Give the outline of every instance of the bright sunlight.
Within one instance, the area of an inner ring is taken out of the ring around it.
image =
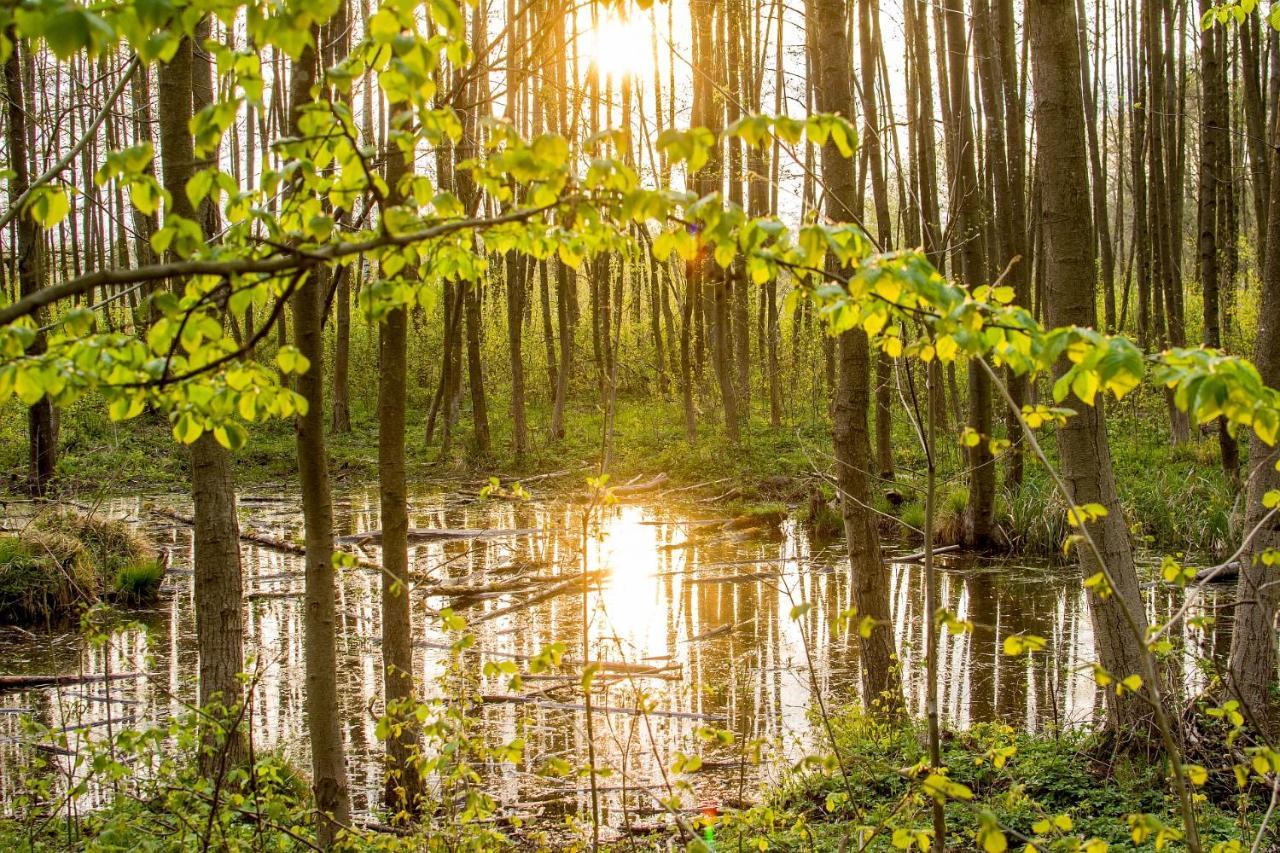
[[[613,9],[601,12],[594,23],[589,23],[584,35],[586,51],[590,66],[598,70],[602,75],[643,77],[652,76],[653,66],[651,50],[652,24],[648,17],[638,12],[619,12]]]

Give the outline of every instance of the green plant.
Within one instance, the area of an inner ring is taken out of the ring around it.
[[[133,605],[143,604],[152,601],[156,596],[165,573],[166,566],[159,560],[150,560],[121,566],[117,571],[113,580],[111,597],[123,603]]]

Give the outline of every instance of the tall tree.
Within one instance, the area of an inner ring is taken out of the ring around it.
[[[953,228],[958,249],[958,262],[955,270],[960,280],[973,288],[987,282],[989,272],[982,240],[981,189],[977,180],[976,148],[968,72],[969,44],[966,19],[962,0],[944,0],[945,51],[948,55],[950,109],[945,126],[951,141],[948,146],[953,197]],[[994,539],[995,485],[995,467],[989,440],[992,429],[992,389],[990,380],[982,370],[970,370],[968,374],[968,427],[981,438],[967,449],[969,492],[965,515],[964,536],[966,543],[977,548],[989,548]]]
[[[1255,729],[1271,737],[1280,731],[1280,718],[1273,699],[1277,665],[1276,620],[1280,602],[1280,588],[1276,568],[1261,559],[1268,550],[1280,547],[1280,521],[1275,511],[1268,511],[1263,502],[1266,494],[1280,488],[1280,472],[1276,465],[1276,453],[1254,436],[1250,444],[1245,531],[1259,531],[1251,538],[1238,581],[1229,663],[1230,686]],[[1280,387],[1280,179],[1273,173],[1269,183],[1269,198],[1257,330],[1252,359],[1264,383],[1271,388]],[[1272,140],[1280,139],[1280,110],[1273,110]]]
[[[220,706],[231,720],[243,698],[239,676],[243,669],[242,586],[238,523],[230,455],[207,430],[191,446],[191,478],[195,521],[193,539],[194,591],[200,664],[199,700],[202,706]],[[200,222],[203,230],[210,226],[211,219],[199,216],[185,189],[195,170],[194,142],[188,127],[195,105],[194,98],[202,88],[194,80],[193,45],[191,38],[183,38],[170,62],[161,67],[159,75],[159,133],[161,145],[163,183],[172,200],[164,215]],[[242,733],[227,732],[226,757],[243,758]],[[223,756],[215,763],[206,753],[204,770],[215,771]]]
[[[7,37],[12,47],[4,66],[7,100],[7,134],[10,203],[15,204],[27,193],[31,183],[28,110],[26,106],[30,97],[29,87],[24,85],[23,60],[29,53],[29,46],[11,30]],[[47,395],[28,407],[27,427],[28,439],[27,492],[34,497],[44,496],[55,474],[57,450],[53,405]],[[45,243],[39,223],[27,212],[19,211],[15,219],[18,291],[21,298],[32,295],[43,287]],[[27,352],[38,356],[46,350],[44,332],[38,332]],[[45,314],[41,312],[36,318],[38,326],[43,327]]]
[[[1198,260],[1201,279],[1205,345],[1215,349],[1222,345],[1220,278],[1220,235],[1227,240],[1234,240],[1232,232],[1223,228],[1224,212],[1218,200],[1231,193],[1227,90],[1225,59],[1226,29],[1216,25],[1201,31],[1201,74],[1200,149],[1198,200]],[[1240,463],[1236,438],[1229,432],[1226,417],[1221,417],[1218,422],[1221,463],[1228,478],[1238,484]],[[1201,0],[1201,13],[1206,14],[1213,5],[1206,0]]]
[[[393,813],[417,813],[422,793],[422,783],[417,764],[419,746],[414,704],[413,657],[409,570],[408,511],[405,465],[405,429],[407,402],[407,309],[397,306],[383,319],[379,332],[378,420],[379,491],[382,538],[381,606],[384,712],[394,723],[386,740],[384,803]],[[411,130],[412,114],[404,110],[392,120],[397,129],[389,140],[385,155],[389,205],[400,205],[405,202],[400,187],[410,168],[400,139]]]
[[[863,693],[866,704],[892,714],[901,708],[902,694],[898,678],[889,602],[889,574],[882,560],[876,522],[871,509],[873,501],[867,462],[873,458],[868,424],[871,367],[868,337],[861,328],[844,331],[838,339],[838,380],[832,404],[835,455],[844,526],[848,544],[855,600],[859,616],[873,619],[873,629],[859,639]],[[849,36],[846,23],[849,19],[848,0],[811,0],[815,19],[826,22],[812,41],[817,53],[810,67],[818,70],[815,91],[819,110],[847,116],[852,103]],[[853,160],[844,157],[830,140],[821,149],[821,176],[826,192],[825,215],[833,222],[849,221],[853,212],[856,190]]]
[[[1029,20],[1044,243],[1046,318],[1050,326],[1096,326],[1096,286],[1087,149],[1077,27],[1074,0],[1037,0]],[[1063,475],[1073,505],[1101,504],[1107,513],[1086,526],[1098,551],[1083,544],[1076,549],[1084,578],[1106,571],[1112,588],[1108,596],[1090,592],[1090,612],[1099,661],[1116,680],[1145,672],[1141,637],[1146,628],[1145,615],[1126,522],[1116,489],[1101,394],[1089,405],[1072,394],[1066,404],[1078,413],[1056,432]],[[1116,733],[1139,737],[1151,734],[1151,709],[1144,694],[1106,691],[1109,724]],[[1056,367],[1060,373],[1069,367],[1065,360]]]
[[[326,848],[350,818],[350,799],[346,772],[338,696],[336,602],[335,588],[333,514],[324,421],[324,347],[322,321],[325,281],[315,271],[305,276],[291,298],[295,344],[311,366],[297,378],[297,391],[307,402],[307,409],[294,420],[304,522],[305,564],[305,698],[312,757],[312,780],[318,818],[318,839]],[[319,86],[318,64],[314,44],[318,37],[318,27],[312,27],[312,36],[292,65],[289,83],[289,134],[301,138],[303,117],[315,101],[313,87]]]

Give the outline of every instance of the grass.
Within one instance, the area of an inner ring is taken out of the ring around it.
[[[51,510],[40,514],[18,532],[0,538],[0,622],[24,625],[62,623],[77,615],[79,609],[103,598],[129,605],[146,604],[154,599],[166,569],[150,543],[123,521],[91,515]]]
[[[97,578],[85,547],[78,540],[62,533],[31,527],[17,534],[0,537],[0,623],[27,625],[48,625],[66,616],[78,605],[93,599],[97,592]]]

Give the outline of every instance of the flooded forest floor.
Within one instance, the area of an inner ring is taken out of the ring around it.
[[[411,528],[494,532],[474,539],[420,537],[411,545],[416,679],[427,701],[464,711],[474,770],[504,832],[530,846],[581,843],[593,795],[576,769],[588,763],[581,688],[583,650],[601,667],[591,688],[596,714],[595,765],[608,770],[596,790],[605,841],[624,847],[670,837],[667,797],[678,795],[684,809],[738,810],[739,820],[720,826],[722,840],[766,839],[775,849],[836,848],[850,805],[903,818],[899,769],[927,755],[915,724],[875,725],[857,710],[859,664],[856,637],[839,626],[853,599],[843,532],[820,512],[831,501],[829,439],[821,420],[773,429],[757,423],[735,450],[712,432],[689,448],[674,407],[629,399],[620,407],[610,483],[624,487],[618,504],[593,508],[582,501],[584,478],[598,472],[599,439],[550,448],[542,440],[519,467],[501,451],[479,456],[464,446],[446,458],[411,432]],[[940,556],[943,606],[974,630],[941,633],[941,713],[955,777],[999,807],[1007,825],[1029,827],[1047,813],[1070,812],[1086,834],[1123,841],[1126,813],[1171,814],[1155,764],[1102,759],[1089,731],[1103,700],[1088,670],[1094,643],[1078,571],[1057,559],[1065,527],[1042,476],[1031,465],[1022,490],[1002,494],[1001,513],[1009,554]],[[61,740],[39,776],[49,792],[84,781],[77,760],[111,731],[173,724],[195,697],[196,660],[185,462],[161,423],[123,428],[74,409],[63,420],[66,499],[135,525],[166,555],[168,569],[158,598],[92,644],[76,626],[0,630],[3,674],[101,675],[84,683],[35,687],[0,694],[0,800],[16,802],[30,793],[34,741],[27,714]],[[243,545],[251,699],[245,716],[256,748],[294,768],[309,766],[304,738],[302,559],[269,543],[302,541],[291,429],[275,423],[257,431],[236,464],[242,528],[263,538]],[[1149,557],[1143,578],[1154,581],[1165,548],[1208,561],[1235,536],[1231,493],[1215,465],[1211,439],[1179,449],[1133,425],[1150,414],[1118,406],[1111,415],[1122,494]],[[379,575],[359,565],[339,575],[339,677],[349,771],[357,813],[377,824],[383,747],[371,709],[381,703]],[[901,423],[894,503],[882,503],[895,636],[910,713],[924,713],[924,591],[915,538],[919,460]],[[336,531],[342,543],[377,563],[376,423],[358,417],[354,433],[332,437]],[[1185,627],[1180,641],[1192,650],[1178,674],[1190,694],[1209,677],[1196,661],[1222,657],[1229,635]],[[864,792],[852,799],[827,769],[805,763],[834,737],[840,754],[863,768]],[[1002,644],[1012,634],[1034,634],[1049,641],[1041,655],[1008,657]],[[490,476],[525,483],[528,500],[484,499]],[[1148,607],[1165,616],[1183,604],[1180,592],[1151,584]],[[943,513],[963,510],[963,476],[953,474],[940,489]],[[82,811],[111,815],[111,790],[88,784]],[[1236,831],[1228,811],[1207,805],[1208,836]],[[1,436],[3,470],[20,470],[20,437]],[[555,643],[564,659],[548,671],[530,665]],[[458,629],[440,616],[447,610],[463,618],[469,644],[457,653]],[[571,435],[590,436],[595,412],[579,411]],[[975,812],[961,809],[948,820],[955,827],[975,826]],[[905,813],[928,825],[927,805],[913,802]],[[501,750],[519,741],[518,758]],[[28,511],[15,502],[9,520]]]

